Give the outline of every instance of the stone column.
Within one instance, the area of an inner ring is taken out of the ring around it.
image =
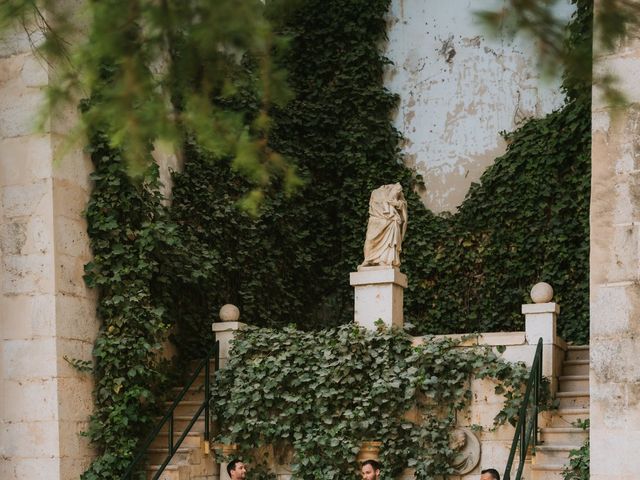
[[[525,316],[525,332],[527,343],[532,346],[536,346],[541,337],[543,341],[543,359],[542,374],[550,380],[551,393],[556,394],[558,383],[558,378],[561,373],[562,361],[564,357],[563,343],[556,334],[557,317],[560,311],[559,305],[551,301],[553,297],[553,289],[549,284],[542,282],[535,285],[531,291],[531,297],[534,303],[522,305],[522,312]]]
[[[354,297],[355,301],[354,316],[355,323],[368,329],[375,330],[375,322],[380,319],[388,327],[403,327],[403,291],[407,286],[407,277],[398,268],[386,267],[360,267],[357,272],[350,273],[350,284],[355,288]]]
[[[228,362],[231,343],[237,331],[241,330],[248,325],[238,321],[240,314],[239,310],[235,305],[227,304],[220,308],[219,316],[221,321],[212,323],[212,329],[219,344],[219,368],[224,368]],[[214,449],[219,450],[226,457],[233,456],[237,451],[237,445],[214,445]],[[228,462],[219,463],[219,480],[230,480],[227,470]]]
[[[44,102],[43,90],[50,82],[54,71],[32,53],[29,38],[21,29],[5,34],[0,42],[0,374],[0,478],[7,480],[31,478],[62,479],[79,478],[94,455],[87,438],[81,436],[93,407],[91,374],[78,372],[65,361],[64,357],[90,360],[98,325],[95,310],[95,294],[87,289],[83,279],[84,266],[91,258],[83,212],[91,189],[91,163],[80,147],[62,153],[61,139],[75,120],[75,105],[63,112],[55,112],[43,132],[34,132],[35,120]]]
[[[227,304],[220,308],[219,316],[221,321],[212,323],[212,329],[215,335],[216,339],[220,342],[219,347],[219,367],[224,368],[228,361],[231,344],[236,332],[246,327],[247,325],[238,321],[240,314],[239,309],[235,306],[231,304]]]
[[[638,67],[640,63],[640,39],[617,43],[615,51],[596,55],[596,70],[613,74],[619,81],[617,85],[623,92],[628,103],[622,108],[615,110],[605,103],[599,90],[595,87],[592,109],[592,166],[590,228],[590,446],[591,451],[590,478],[594,480],[612,479],[630,480],[639,478],[640,420],[640,298],[640,145],[638,141],[640,129],[640,91],[638,79]],[[595,2],[596,14],[600,2]],[[598,53],[598,44],[593,48]]]

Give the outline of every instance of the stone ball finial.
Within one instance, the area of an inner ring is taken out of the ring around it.
[[[530,294],[531,298],[534,303],[546,303],[551,302],[554,292],[552,286],[545,282],[539,282],[532,287]]]
[[[232,304],[225,304],[220,308],[219,315],[220,320],[224,322],[234,322],[239,320],[240,314],[239,308]]]

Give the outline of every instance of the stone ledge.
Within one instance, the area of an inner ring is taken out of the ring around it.
[[[526,332],[488,332],[480,334],[456,334],[434,335],[435,340],[453,339],[462,341],[459,346],[463,347],[467,346],[482,345],[496,346],[500,345],[511,346],[526,345]],[[419,337],[414,337],[412,342],[414,346],[424,343],[424,337]],[[465,337],[468,337],[463,341],[461,340]]]
[[[399,268],[379,267],[361,267],[358,272],[350,272],[350,286],[356,286],[382,284],[390,283],[398,285],[404,288],[408,287],[408,280],[406,275],[400,272]]]
[[[553,313],[558,314],[560,313],[560,307],[557,303],[553,302],[548,303],[532,304],[526,304],[522,305],[521,313],[524,314]]]
[[[245,323],[234,321],[228,322],[216,322],[212,323],[212,331],[217,333],[222,332],[234,331],[243,329],[247,326]]]

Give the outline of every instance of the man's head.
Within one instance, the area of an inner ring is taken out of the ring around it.
[[[380,463],[375,460],[367,460],[362,463],[361,470],[363,480],[378,480],[380,473],[381,467]]]
[[[243,462],[239,459],[235,459],[228,463],[227,468],[227,472],[231,480],[244,480],[246,477],[246,468]]]
[[[480,480],[500,480],[500,476],[497,470],[496,470],[492,468],[490,469],[486,469],[481,471],[481,475]]]

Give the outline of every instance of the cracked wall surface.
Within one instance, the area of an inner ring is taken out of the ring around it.
[[[387,72],[386,85],[401,97],[395,123],[405,139],[403,150],[406,164],[424,177],[426,188],[419,192],[426,206],[435,212],[454,211],[461,203],[471,183],[477,181],[486,168],[505,151],[506,144],[500,135],[500,131],[512,131],[527,118],[542,116],[562,105],[564,98],[559,89],[559,80],[542,80],[537,67],[534,46],[530,40],[523,38],[510,39],[505,38],[489,39],[473,13],[476,8],[491,8],[489,4],[480,6],[472,0],[450,0],[446,2],[426,2],[422,0],[393,0],[389,18],[389,40],[385,54],[395,63]],[[568,17],[570,10],[567,5],[561,13]]]

